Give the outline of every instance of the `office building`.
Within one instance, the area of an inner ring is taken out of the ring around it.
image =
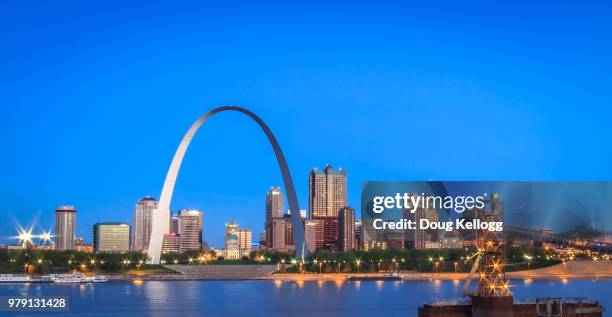
[[[130,240],[131,234],[130,229],[130,225],[125,223],[111,222],[105,222],[103,223],[96,223],[93,228],[93,243],[95,252],[126,252],[130,250]]]
[[[355,223],[355,228],[354,233],[355,237],[355,241],[354,245],[355,249],[360,249],[363,243],[362,234],[362,224],[361,220],[356,220]]]
[[[315,252],[316,248],[316,228],[317,222],[313,220],[306,220],[305,223],[305,238],[308,248],[309,253]]]
[[[339,211],[338,219],[339,237],[338,244],[339,250],[344,251],[349,251],[355,249],[355,211],[352,207],[346,206]]]
[[[163,238],[162,247],[162,254],[171,253],[179,253],[180,251],[181,242],[181,238],[178,234],[174,233],[167,233],[169,234],[164,234]]]
[[[284,197],[282,192],[279,187],[271,187],[271,188],[266,195],[266,214],[265,227],[266,237],[265,239],[267,248],[274,248],[273,241],[273,218],[278,218],[283,216],[284,204]]]
[[[152,215],[159,202],[150,196],[146,196],[137,202],[134,213],[132,239],[132,250],[135,251],[146,252],[150,240],[152,221]]]
[[[168,233],[173,233],[178,234],[178,226],[179,220],[177,215],[171,215],[170,220],[170,224],[169,229],[170,227],[170,232]]]
[[[292,224],[291,219],[289,215],[286,215],[282,217],[276,217],[272,219],[272,224],[271,228],[273,233],[272,237],[272,249],[276,251],[287,252],[295,250],[295,246],[293,241],[293,237]]]
[[[192,209],[183,209],[179,211],[178,220],[178,235],[180,235],[180,253],[192,250],[201,250],[202,224],[202,213],[200,210]]]
[[[324,170],[314,169],[311,172],[309,178],[309,208],[312,218],[333,217],[337,217],[340,209],[347,205],[346,184],[347,174],[342,168],[335,170],[328,164]]]
[[[346,184],[347,174],[342,168],[335,170],[328,164],[324,170],[314,169],[311,172],[309,178],[309,194],[308,196],[311,218],[322,222],[322,226],[317,226],[317,241],[316,245],[317,249],[338,249],[337,243],[338,239],[338,214],[341,208],[347,206]]]
[[[242,253],[248,255],[252,250],[252,231],[249,229],[237,229],[236,234],[238,239],[239,247]]]
[[[76,216],[77,212],[75,207],[67,205],[58,206],[55,212],[55,249],[59,251],[68,250],[73,250],[75,243],[76,221]]]
[[[439,230],[433,229],[420,229],[419,226],[421,219],[426,219],[432,222],[438,222],[438,216],[436,208],[426,208],[418,207],[413,215],[412,214],[414,220],[417,224],[417,228],[414,230],[413,246],[417,249],[423,249],[427,248],[426,245],[432,245],[431,242],[438,242]]]

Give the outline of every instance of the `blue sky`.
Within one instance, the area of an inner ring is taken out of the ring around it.
[[[612,7],[604,1],[585,4],[555,2],[498,4],[484,1],[466,3],[436,2],[416,6],[402,2],[308,4],[266,3],[116,3],[24,1],[0,3],[0,149],[0,240],[9,242],[16,224],[52,228],[54,208],[60,204],[75,204],[78,210],[77,233],[90,241],[93,223],[103,221],[130,221],[136,201],[148,193],[158,198],[172,156],[183,134],[197,117],[215,106],[233,104],[251,109],[265,120],[277,136],[293,172],[302,208],[306,208],[308,170],[328,164],[348,170],[349,202],[358,208],[361,182],[368,180],[612,180],[611,141]],[[224,113],[207,122],[193,142],[180,172],[172,208],[196,207],[204,210],[204,238],[218,245],[222,240],[223,224],[231,218],[259,233],[263,224],[265,193],[271,185],[282,184],[273,153],[255,124],[237,113]]]

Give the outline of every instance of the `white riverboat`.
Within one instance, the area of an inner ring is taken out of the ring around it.
[[[102,275],[97,275],[99,276],[93,276],[92,282],[95,283],[103,283],[108,281],[108,279],[107,277]]]
[[[69,274],[59,274],[55,275],[53,279],[54,283],[85,283],[89,282],[87,277],[86,277],[81,273],[73,273]]]
[[[29,276],[25,275],[5,274],[0,274],[0,283],[27,283],[31,281]]]
[[[108,281],[108,278],[106,276],[100,275],[85,276],[84,274],[77,272],[78,273],[64,274],[56,274],[53,278],[54,283],[103,283]]]

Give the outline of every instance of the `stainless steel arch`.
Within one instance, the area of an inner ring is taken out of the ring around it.
[[[218,113],[225,111],[236,111],[248,116],[256,122],[264,132],[273,148],[282,176],[291,214],[294,241],[296,246],[296,257],[300,260],[306,258],[308,251],[304,235],[304,229],[303,222],[301,218],[299,206],[292,178],[284,156],[280,147],[272,132],[268,127],[257,115],[246,109],[234,106],[224,106],[213,109],[202,116],[192,125],[183,138],[174,156],[166,177],[157,209],[153,211],[152,224],[152,231],[148,251],[148,263],[155,264],[160,264],[163,234],[169,232],[170,205],[176,180],[183,158],[192,139],[203,123],[210,117]]]

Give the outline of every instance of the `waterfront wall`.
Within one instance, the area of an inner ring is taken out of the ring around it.
[[[273,272],[277,270],[277,265],[166,265],[164,266],[180,273],[187,279],[262,279],[267,278],[272,275]]]

